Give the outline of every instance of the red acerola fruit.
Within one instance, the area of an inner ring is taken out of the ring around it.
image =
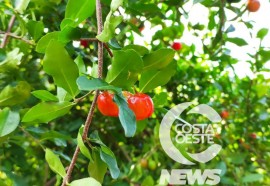
[[[128,99],[128,104],[129,108],[133,111],[136,117],[136,120],[142,120],[150,117],[152,114],[154,110],[154,107],[153,102],[150,96],[147,95],[142,93],[137,93],[133,95],[131,95]]]
[[[88,41],[86,40],[80,40],[80,45],[84,47],[84,48],[88,47]]]
[[[229,116],[229,112],[225,110],[221,112],[220,115],[222,119],[227,119]]]
[[[260,4],[259,0],[249,0],[247,6],[247,10],[250,12],[257,12],[259,10],[260,6]]]
[[[97,101],[97,105],[99,110],[103,115],[107,116],[118,117],[119,110],[117,105],[113,100],[114,94],[107,92],[109,91],[105,91],[99,95]]]
[[[177,51],[180,50],[181,50],[182,46],[183,45],[179,42],[175,42],[172,44],[172,48]]]
[[[256,139],[257,137],[258,136],[254,133],[251,133],[250,136],[252,139]]]

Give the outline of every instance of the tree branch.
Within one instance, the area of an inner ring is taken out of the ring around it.
[[[8,27],[8,28],[5,35],[4,34],[3,40],[1,44],[0,48],[4,48],[6,45],[8,41],[8,38],[14,24],[16,16],[14,15],[13,15],[10,20]]]
[[[94,99],[92,102],[90,110],[86,119],[82,137],[84,142],[87,138],[89,128],[91,124],[94,113],[95,108],[97,100],[99,94],[99,90],[98,89],[95,93]],[[73,156],[72,160],[68,169],[66,177],[63,179],[62,186],[66,186],[66,185],[69,181],[73,170],[76,163],[77,158],[80,151],[78,144],[77,146]],[[96,34],[100,34],[101,33],[103,29],[102,16],[102,11],[101,4],[100,0],[96,0],[96,13],[97,21],[98,33]],[[98,77],[101,78],[102,78],[103,66],[103,43],[99,41],[98,42]]]

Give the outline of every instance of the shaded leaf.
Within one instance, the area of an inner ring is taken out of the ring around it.
[[[105,175],[107,171],[107,166],[101,159],[100,154],[100,150],[96,148],[94,148],[93,147],[92,152],[93,161],[90,161],[88,167],[88,171],[90,176],[94,178],[101,183],[103,183],[103,180]]]
[[[90,153],[88,149],[85,145],[82,138],[83,129],[84,127],[82,126],[79,131],[78,133],[77,140],[78,145],[82,154],[90,160],[91,160],[92,163],[93,160]]]
[[[43,22],[39,21],[35,21],[31,20],[27,23],[27,26],[26,24],[29,33],[33,38],[35,41],[39,39],[42,35],[44,30],[44,27]]]
[[[100,156],[102,160],[102,161],[106,163],[110,171],[112,178],[114,179],[118,178],[118,177],[120,173],[120,171],[118,167],[116,159],[113,153],[109,148],[105,146],[101,146],[100,152]]]
[[[23,103],[24,102],[28,99],[30,95],[31,87],[28,83],[24,81],[21,81],[15,86],[8,85],[1,91],[0,96],[0,106],[11,106]]]
[[[45,53],[46,49],[48,46],[51,40],[58,40],[58,37],[60,33],[59,31],[54,31],[56,32],[52,32],[47,34],[41,38],[38,42],[36,47],[36,51],[40,53]]]
[[[128,45],[124,47],[123,50],[133,49],[134,50],[141,56],[143,56],[149,53],[148,49],[146,47],[138,45]]]
[[[112,90],[116,92],[121,92],[121,89],[117,87],[110,85],[106,82],[100,79],[96,78],[91,79],[91,80],[84,76],[80,76],[77,80],[77,82],[79,89],[85,91],[102,90]]]
[[[130,109],[128,106],[127,102],[122,93],[123,92],[120,92],[114,95],[114,100],[117,105],[118,105],[119,111],[119,117],[122,127],[124,128],[125,134],[126,137],[130,137],[134,136],[134,135],[136,131],[136,121],[134,113]]]
[[[227,38],[226,41],[233,43],[239,46],[243,46],[248,44],[244,39],[240,38]]]
[[[249,175],[245,175],[242,179],[242,182],[245,183],[247,183],[259,181],[263,179],[263,175],[261,174],[247,174]]]

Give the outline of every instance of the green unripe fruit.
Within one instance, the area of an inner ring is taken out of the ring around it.
[[[156,169],[157,165],[155,161],[151,160],[149,160],[148,164],[148,168],[153,171]]]

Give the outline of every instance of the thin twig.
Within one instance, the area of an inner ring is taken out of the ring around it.
[[[16,16],[14,15],[13,15],[10,20],[8,27],[8,28],[5,35],[4,34],[3,40],[1,44],[0,48],[4,48],[6,45],[8,41],[9,34],[11,31],[15,21]]]
[[[83,96],[74,100],[75,103],[77,103],[81,101],[88,96],[94,92],[95,91],[91,91],[89,92]]]
[[[18,39],[28,44],[33,45],[35,44],[30,40],[28,40],[20,36],[15,35],[11,33],[7,33],[8,36]]]
[[[90,125],[91,125],[92,120],[96,104],[98,95],[99,95],[99,90],[97,90],[95,94],[94,100],[92,102],[91,107],[86,120],[82,136],[83,141],[86,141]],[[63,180],[62,185],[62,186],[66,186],[66,185],[69,181],[73,170],[76,163],[77,158],[80,151],[78,144],[77,146],[72,159],[70,165],[68,169],[67,174]],[[100,34],[101,33],[103,28],[102,24],[102,11],[101,4],[100,0],[96,0],[96,13],[97,21],[98,33],[96,34]],[[98,44],[98,77],[101,78],[102,78],[103,65],[103,43],[99,41]]]
[[[112,52],[106,43],[103,43],[104,48],[107,50],[111,58],[112,56],[113,58],[113,53]]]

